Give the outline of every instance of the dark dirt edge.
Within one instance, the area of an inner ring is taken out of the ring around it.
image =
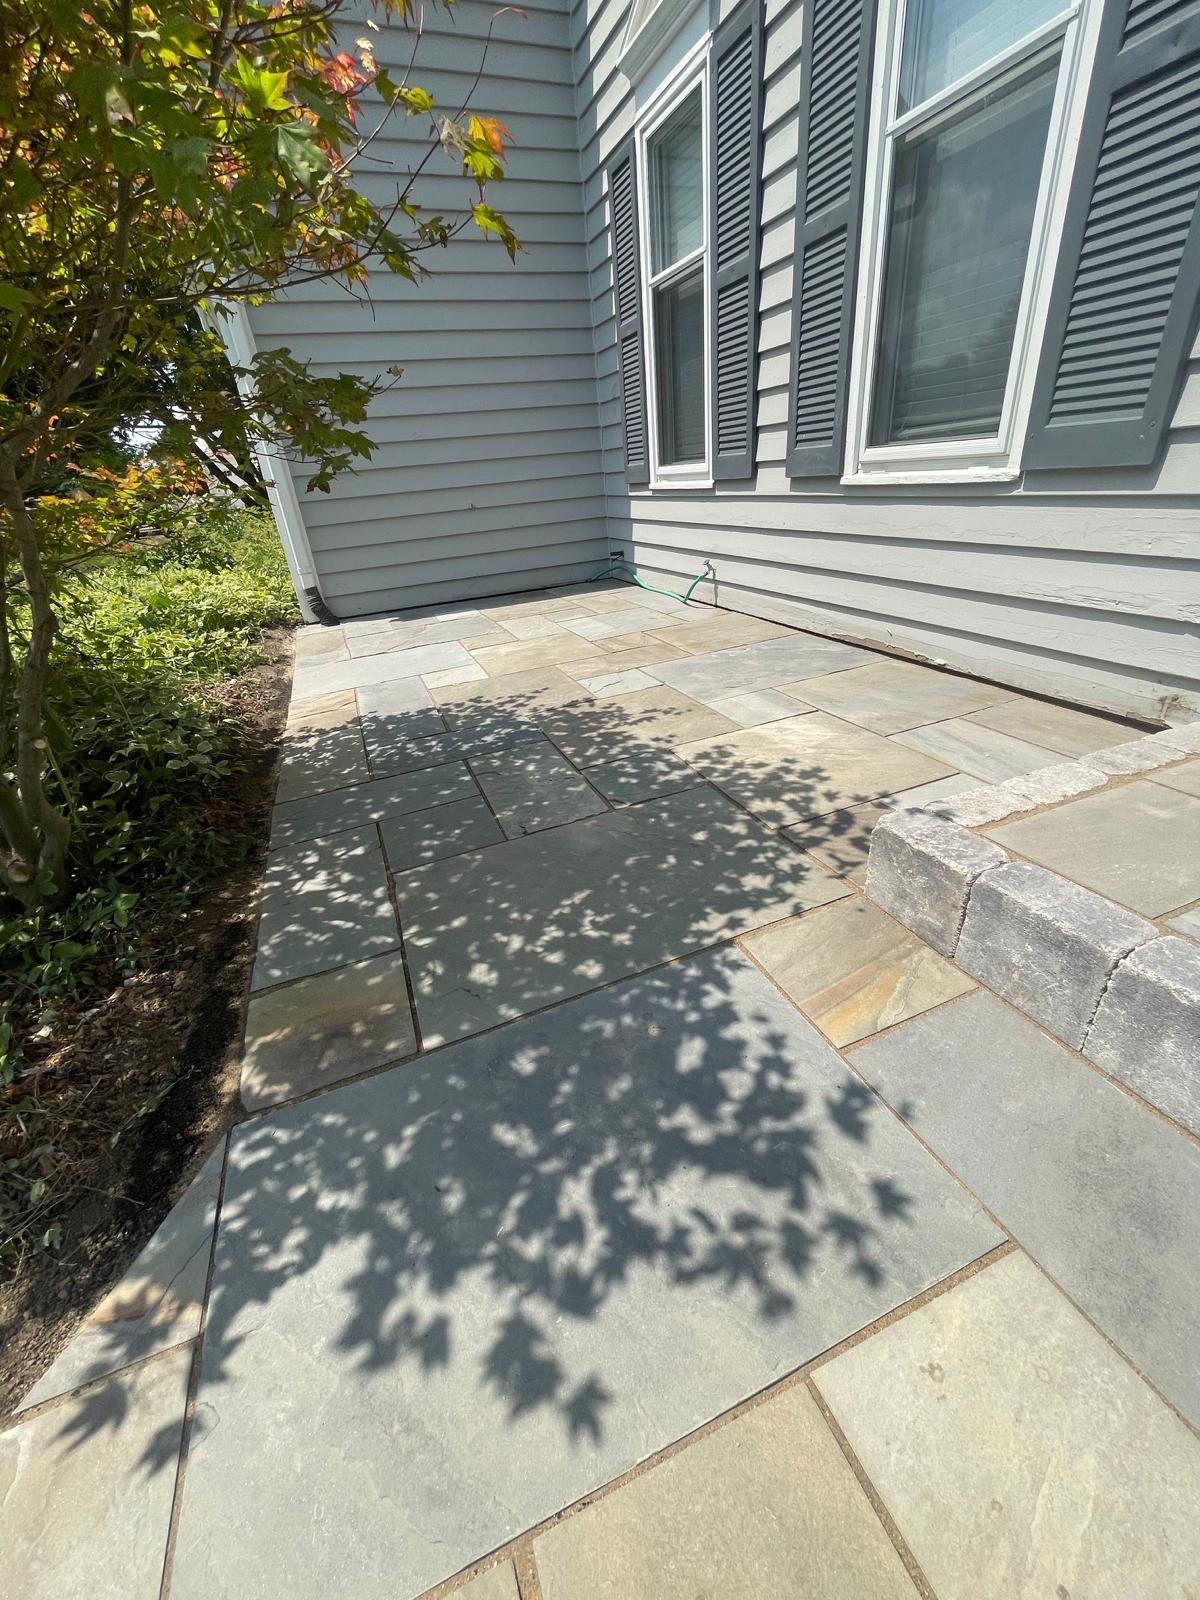
[[[6,1421],[33,1384],[53,1362],[91,1307],[117,1282],[182,1193],[220,1137],[243,1115],[237,1096],[239,1060],[255,945],[258,891],[265,859],[278,756],[292,678],[293,640],[289,629],[278,627],[264,637],[265,662],[220,687],[216,694],[236,709],[241,729],[236,748],[242,767],[229,795],[252,847],[206,887],[190,913],[183,937],[183,958],[148,963],[136,982],[136,1008],[128,1003],[132,992],[124,988],[94,999],[78,1022],[69,1049],[84,1058],[118,1027],[122,1051],[160,1060],[150,1071],[165,1093],[120,1150],[118,1180],[84,1193],[59,1215],[65,1242],[60,1252],[29,1255],[14,1278],[0,1284],[0,1422]],[[181,928],[170,931],[178,947]]]

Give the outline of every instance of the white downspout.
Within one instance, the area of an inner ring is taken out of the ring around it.
[[[301,611],[307,622],[322,620],[314,606],[312,595],[321,596],[315,564],[294,482],[286,461],[264,445],[254,444],[252,450],[265,486]],[[206,318],[221,339],[231,363],[237,368],[249,368],[257,350],[245,303],[237,301],[224,303],[228,315]],[[238,387],[243,396],[251,392],[251,384],[246,376],[238,376]]]

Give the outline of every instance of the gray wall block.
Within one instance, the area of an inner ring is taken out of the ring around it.
[[[1091,1059],[1192,1132],[1200,1133],[1200,948],[1168,935],[1140,947],[1116,967],[1083,1047]]]
[[[868,861],[867,896],[944,955],[953,956],[970,890],[979,875],[1008,861],[1001,847],[979,838],[957,824],[924,811],[898,811],[881,819],[872,835]]]
[[[1044,869],[1021,862],[1010,862],[980,877],[971,891],[955,959],[963,969],[1075,1048],[1080,1047],[1114,966],[1134,948],[1157,937],[1155,925]]]

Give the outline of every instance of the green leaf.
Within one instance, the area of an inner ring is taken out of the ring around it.
[[[277,154],[282,165],[303,188],[313,193],[329,172],[330,166],[328,155],[317,141],[316,131],[310,124],[292,123],[279,127],[275,132]]]
[[[0,308],[18,313],[31,299],[30,293],[13,284],[5,282],[0,282]]]

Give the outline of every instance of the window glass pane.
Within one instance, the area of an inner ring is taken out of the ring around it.
[[[652,269],[656,274],[703,244],[702,148],[700,96],[697,92],[678,108],[649,143],[649,187]]]
[[[906,16],[898,111],[902,113],[920,104],[1017,42],[1065,9],[1069,0],[909,0]]]
[[[656,371],[659,429],[659,458],[663,465],[705,460],[704,310],[703,271],[698,267],[693,273],[655,292]]]
[[[897,141],[870,439],[871,444],[986,436],[996,433],[1001,413],[1044,153],[1057,68],[1056,57],[1001,85],[957,115]]]

